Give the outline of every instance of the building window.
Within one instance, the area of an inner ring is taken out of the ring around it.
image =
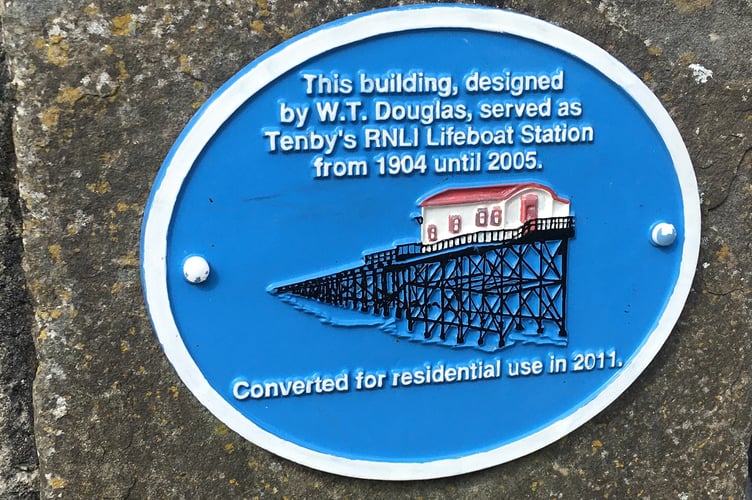
[[[453,234],[457,234],[461,232],[461,228],[462,224],[460,215],[449,215],[449,232]]]
[[[429,242],[433,242],[437,241],[437,228],[435,224],[430,224],[427,228],[427,235]]]
[[[501,226],[502,222],[502,212],[500,207],[497,206],[492,208],[490,224],[494,226]]]
[[[538,196],[535,194],[524,194],[521,199],[521,222],[526,222],[538,218]]]
[[[488,210],[485,208],[479,208],[476,212],[476,226],[480,227],[484,227],[488,225]]]

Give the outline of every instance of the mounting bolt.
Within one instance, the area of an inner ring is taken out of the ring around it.
[[[208,279],[210,272],[210,267],[208,262],[202,257],[194,255],[184,260],[183,265],[183,273],[185,278],[189,283],[196,284],[202,283]]]
[[[677,237],[677,232],[676,228],[673,224],[662,222],[654,225],[651,231],[651,240],[654,245],[661,247],[666,247],[672,245],[675,241]]]

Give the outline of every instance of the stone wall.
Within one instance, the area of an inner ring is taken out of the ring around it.
[[[693,158],[703,202],[703,237],[699,269],[685,311],[662,351],[638,381],[604,412],[567,437],[530,456],[488,470],[449,479],[406,483],[367,482],[324,474],[280,459],[238,437],[202,408],[180,382],[161,351],[145,313],[139,279],[138,249],[141,218],[152,181],[169,148],[194,111],[228,78],[253,59],[289,37],[348,14],[398,4],[386,1],[192,0],[5,0],[2,21],[7,67],[0,76],[0,166],[0,481],[0,496],[51,497],[166,498],[481,498],[739,498],[744,487],[746,442],[750,431],[750,370],[752,323],[750,303],[752,184],[752,2],[745,0],[588,1],[584,0],[476,2],[518,11],[558,24],[605,48],[643,79],[673,116]],[[33,390],[33,432],[30,381],[36,369]]]
[[[21,266],[23,247],[21,238],[22,228],[22,215],[15,173],[15,159],[11,129],[13,114],[13,88],[9,81],[9,76],[3,50],[0,44],[0,142],[0,497],[22,498],[32,496],[36,486],[37,459],[33,435],[32,383],[36,366],[31,328],[33,317],[29,296],[24,285],[24,275]]]

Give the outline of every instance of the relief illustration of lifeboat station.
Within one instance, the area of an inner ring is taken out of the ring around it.
[[[524,183],[451,188],[429,195],[420,200],[421,215],[415,218],[420,225],[420,242],[395,245],[390,249],[364,254],[362,265],[295,282],[270,286],[269,291],[294,303],[296,297],[394,320],[407,330],[400,335],[416,341],[435,343],[453,347],[464,346],[493,351],[508,346],[510,333],[522,333],[529,337],[554,338],[566,343],[566,287],[568,242],[574,235],[574,221],[569,202],[544,184]]]

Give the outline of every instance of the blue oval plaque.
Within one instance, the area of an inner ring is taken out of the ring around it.
[[[657,353],[678,318],[691,284],[699,248],[699,201],[689,156],[669,115],[641,81],[607,53],[576,35],[544,22],[505,11],[457,6],[428,6],[379,11],[335,22],[291,40],[246,67],[207,101],[178,139],[158,175],[144,219],[142,265],[146,302],[160,342],[183,381],[207,408],[231,428],[262,447],[303,464],[339,474],[378,479],[420,479],[460,474],[512,460],[555,441],[597,414],[631,384]]]

